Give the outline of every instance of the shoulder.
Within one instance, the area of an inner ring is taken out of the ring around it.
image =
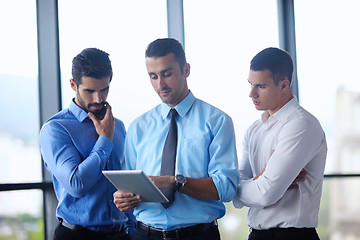
[[[54,133],[62,132],[67,133],[73,129],[74,129],[78,128],[80,123],[74,116],[68,108],[66,108],[57,113],[46,121],[43,125],[41,129],[40,134],[43,134],[44,132],[49,133],[56,134]]]
[[[200,99],[197,99],[197,97],[194,103],[194,110],[200,112],[209,117],[212,118],[220,117],[221,118],[231,120],[231,117],[226,113],[222,110]]]
[[[199,121],[210,129],[215,132],[219,131],[222,129],[226,129],[226,131],[234,131],[234,128],[232,118],[222,110],[202,100],[196,99],[190,113],[191,118],[197,119]]]
[[[150,110],[137,117],[137,118],[130,123],[128,131],[129,131],[134,128],[146,128],[151,123],[160,119],[161,119],[161,110],[160,105],[157,105],[157,106]]]
[[[53,119],[49,119],[42,127],[40,131],[40,140],[41,144],[43,144],[43,140],[46,140],[47,142],[51,139],[59,139],[66,135],[69,135],[66,127],[66,123],[65,125],[62,123],[63,119],[51,118]]]
[[[73,120],[75,118],[71,112],[68,108],[65,108],[54,115],[48,119],[45,123],[46,124],[50,122],[63,122],[67,120]]]
[[[263,124],[262,120],[260,119],[259,119],[255,121],[251,124],[250,124],[245,133],[245,136],[252,136],[250,135],[254,134],[259,131],[259,130]]]
[[[281,129],[282,129],[280,133],[282,135],[301,135],[305,136],[308,135],[309,137],[313,137],[318,136],[322,138],[326,137],[325,136],[323,129],[320,123],[316,117],[302,107],[301,106],[297,106],[292,113],[288,115],[288,116],[284,121]]]
[[[115,119],[115,123],[117,128],[121,128],[120,129],[125,131],[125,125],[124,124],[120,119],[116,118]]]
[[[56,127],[62,124],[59,123],[66,121],[66,119],[69,119],[70,112],[68,108],[66,108],[57,113],[51,117],[43,124],[42,128]]]
[[[286,122],[293,125],[297,125],[300,127],[309,127],[313,126],[313,127],[322,129],[320,123],[317,118],[301,106],[297,106],[292,113],[293,114],[290,114],[286,120]]]

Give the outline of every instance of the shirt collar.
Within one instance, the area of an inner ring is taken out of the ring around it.
[[[188,95],[179,103],[174,107],[179,115],[182,117],[186,115],[186,114],[189,110],[194,102],[195,102],[195,98],[191,91],[190,91]],[[162,102],[161,105],[161,114],[163,119],[165,119],[169,113],[169,112],[171,108],[168,104]]]
[[[88,115],[85,110],[84,110],[80,107],[74,102],[74,98],[73,98],[70,104],[69,109],[71,113],[76,117],[79,122],[83,122],[87,117],[88,119]]]
[[[268,122],[266,123],[271,124],[280,120],[284,119],[292,112],[294,108],[298,106],[299,104],[295,96],[292,99],[286,103],[281,109],[271,116],[270,117],[267,111],[265,111],[262,115],[262,121],[263,123]]]

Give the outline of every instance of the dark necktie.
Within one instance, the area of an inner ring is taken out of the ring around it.
[[[177,116],[177,112],[175,109],[171,109],[169,115],[170,113],[171,118],[169,131],[164,145],[162,157],[161,170],[160,175],[163,176],[174,176],[175,174],[176,151],[177,145],[177,129],[175,119],[176,114]],[[174,199],[174,190],[171,188],[167,189],[161,189],[164,195],[168,198],[169,202],[167,203],[163,203],[161,204],[165,207],[163,208],[168,208],[170,206]]]

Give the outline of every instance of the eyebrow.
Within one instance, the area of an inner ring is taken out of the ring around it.
[[[82,90],[87,91],[97,91],[95,89],[85,88]],[[102,89],[100,89],[100,91],[104,91],[108,89],[109,89],[110,86],[108,86]]]
[[[257,87],[262,86],[266,86],[269,84],[265,83],[263,84],[253,84]],[[251,85],[254,85],[249,81],[248,79],[248,83]]]
[[[99,91],[104,91],[109,89],[111,87],[109,86],[108,86],[104,88]]]
[[[160,74],[162,74],[169,71],[173,69],[174,68],[170,67],[165,69],[161,71],[160,70]],[[156,76],[156,73],[152,72],[148,72],[149,75],[155,74]]]

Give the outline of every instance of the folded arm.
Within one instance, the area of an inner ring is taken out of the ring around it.
[[[240,174],[245,170],[244,175],[248,177],[241,180],[238,189],[234,205],[238,207],[242,207],[241,205],[252,207],[264,207],[272,205],[282,198],[293,182],[297,177],[302,175],[301,172],[311,159],[321,150],[322,138],[321,134],[317,134],[318,129],[310,122],[304,121],[295,121],[290,125],[285,125],[279,135],[279,141],[275,150],[272,154],[262,174],[249,178],[249,171],[250,163],[241,164],[247,166],[240,170]],[[247,162],[249,160],[245,158]]]

